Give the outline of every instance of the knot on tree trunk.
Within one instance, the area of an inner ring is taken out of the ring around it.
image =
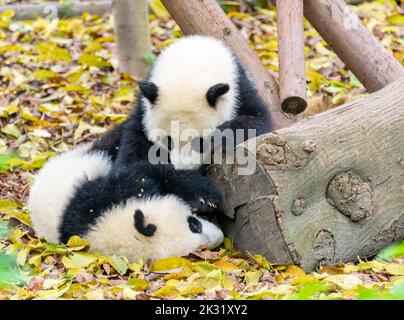
[[[374,209],[373,202],[373,195],[369,184],[363,181],[359,175],[352,171],[348,171],[336,175],[330,182],[327,189],[327,199],[330,204],[337,208],[340,212],[349,217],[352,221],[357,222],[364,219],[372,214]]]
[[[256,158],[264,165],[273,167],[284,168],[294,167],[295,168],[300,167],[303,165],[302,161],[304,157],[299,157],[293,149],[288,145],[285,137],[279,134],[275,133],[270,133],[265,136],[265,138],[257,141],[256,154]]]
[[[335,252],[336,242],[333,235],[330,231],[326,230],[320,230],[317,234],[314,241],[313,246],[314,253],[316,261],[316,267],[319,267],[321,265],[329,265],[335,263]]]

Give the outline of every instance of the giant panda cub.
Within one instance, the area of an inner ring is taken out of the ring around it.
[[[222,151],[231,146],[226,145],[226,139],[220,136],[212,141],[217,133],[230,132],[235,138],[237,129],[241,130],[241,141],[272,131],[270,116],[264,103],[240,62],[222,42],[213,38],[202,36],[191,36],[182,38],[171,45],[159,56],[146,80],[139,82],[141,95],[132,114],[124,125],[120,147],[115,164],[117,168],[123,168],[142,160],[151,160],[152,155],[157,154],[157,159],[163,159],[162,153],[168,153],[168,160],[178,169],[199,169],[214,148],[218,146]],[[256,130],[254,135],[248,137],[248,129]]]
[[[187,201],[195,196],[195,187],[177,180],[176,170],[170,165],[153,166],[149,163],[144,162],[131,167],[131,171],[112,172],[111,156],[116,151],[97,148],[97,141],[55,157],[48,161],[40,171],[30,192],[28,204],[34,229],[37,235],[55,243],[60,242],[66,243],[71,235],[78,235],[87,240],[91,246],[91,250],[107,254],[121,255],[133,260],[139,256],[144,259],[159,259],[169,256],[181,256],[195,251],[201,246],[216,248],[223,241],[223,233],[216,225],[195,215]],[[196,171],[186,172],[190,180],[198,183],[198,192],[205,189],[207,193],[215,192],[208,180]],[[114,138],[116,132],[106,136]],[[177,187],[180,182],[182,187]],[[164,181],[160,180],[164,176]]]

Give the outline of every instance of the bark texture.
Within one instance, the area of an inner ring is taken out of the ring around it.
[[[279,57],[280,100],[283,111],[288,113],[297,114],[303,112],[307,106],[306,79],[304,44],[303,5],[303,0],[277,0],[277,19],[278,35]]]
[[[238,175],[238,169],[244,165],[239,161],[232,165],[213,166],[210,173],[224,196],[224,209],[226,216],[221,221],[227,235],[233,238],[236,247],[250,252],[263,254],[273,263],[298,263],[306,270],[312,270],[320,264],[333,264],[356,260],[358,256],[363,258],[371,256],[389,244],[404,239],[404,77],[383,89],[364,98],[301,121],[287,128],[256,138],[238,146],[237,150],[248,157],[256,166],[255,174],[247,176]]]
[[[147,0],[114,0],[112,6],[114,17],[114,26],[117,44],[119,64],[119,68],[121,72],[128,73],[139,79],[143,79],[146,75],[149,69],[146,57],[151,54],[150,48],[151,44],[149,33],[148,6]]]

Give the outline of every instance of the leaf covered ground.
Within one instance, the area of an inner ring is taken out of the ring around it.
[[[13,12],[0,13],[0,299],[228,299],[404,299],[404,244],[394,246],[384,251],[374,260],[322,268],[308,275],[297,266],[275,266],[258,255],[242,253],[233,248],[228,238],[217,251],[202,251],[183,258],[170,258],[152,263],[148,261],[128,261],[123,257],[108,257],[88,252],[88,243],[77,237],[72,237],[67,245],[48,244],[42,239],[36,238],[30,226],[29,214],[24,207],[27,196],[38,169],[53,155],[70,149],[79,143],[91,140],[115,124],[125,120],[136,97],[136,80],[127,75],[118,73],[111,16],[100,17],[84,14],[80,17],[58,20],[13,21]],[[308,82],[310,105],[306,116],[364,95],[366,91],[307,22],[305,28]],[[235,1],[221,1],[223,7],[269,69],[277,72],[277,40],[274,8],[253,8],[249,5]],[[363,22],[383,44],[400,61],[404,61],[404,34],[402,13],[393,0],[367,2],[355,8]],[[183,34],[158,1],[151,1],[151,36],[155,55]],[[0,5],[22,2],[2,0]]]

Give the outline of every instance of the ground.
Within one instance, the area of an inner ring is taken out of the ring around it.
[[[88,141],[126,118],[136,96],[136,79],[118,72],[111,18],[107,13],[103,18],[89,15],[63,20],[12,21],[13,11],[0,14],[0,299],[45,299],[62,298],[95,299],[352,299],[389,298],[404,299],[404,244],[397,245],[382,252],[377,259],[322,268],[310,274],[295,266],[273,265],[258,255],[242,253],[233,248],[228,238],[219,250],[199,252],[183,258],[171,258],[152,263],[148,261],[128,261],[123,257],[108,257],[89,253],[87,243],[74,236],[66,246],[45,243],[44,239],[36,238],[30,226],[29,215],[24,206],[32,182],[38,170],[51,156],[70,149],[81,142]],[[310,115],[360,97],[366,91],[306,21],[305,28],[309,100],[310,106],[304,115]],[[222,6],[270,70],[277,71],[277,40],[274,8],[255,8],[237,1],[222,1]],[[355,8],[363,22],[383,44],[400,61],[404,61],[404,45],[403,14],[393,0],[367,2]],[[151,1],[151,36],[155,55],[183,34],[167,14],[159,1]],[[15,1],[1,0],[0,5],[30,1]]]

